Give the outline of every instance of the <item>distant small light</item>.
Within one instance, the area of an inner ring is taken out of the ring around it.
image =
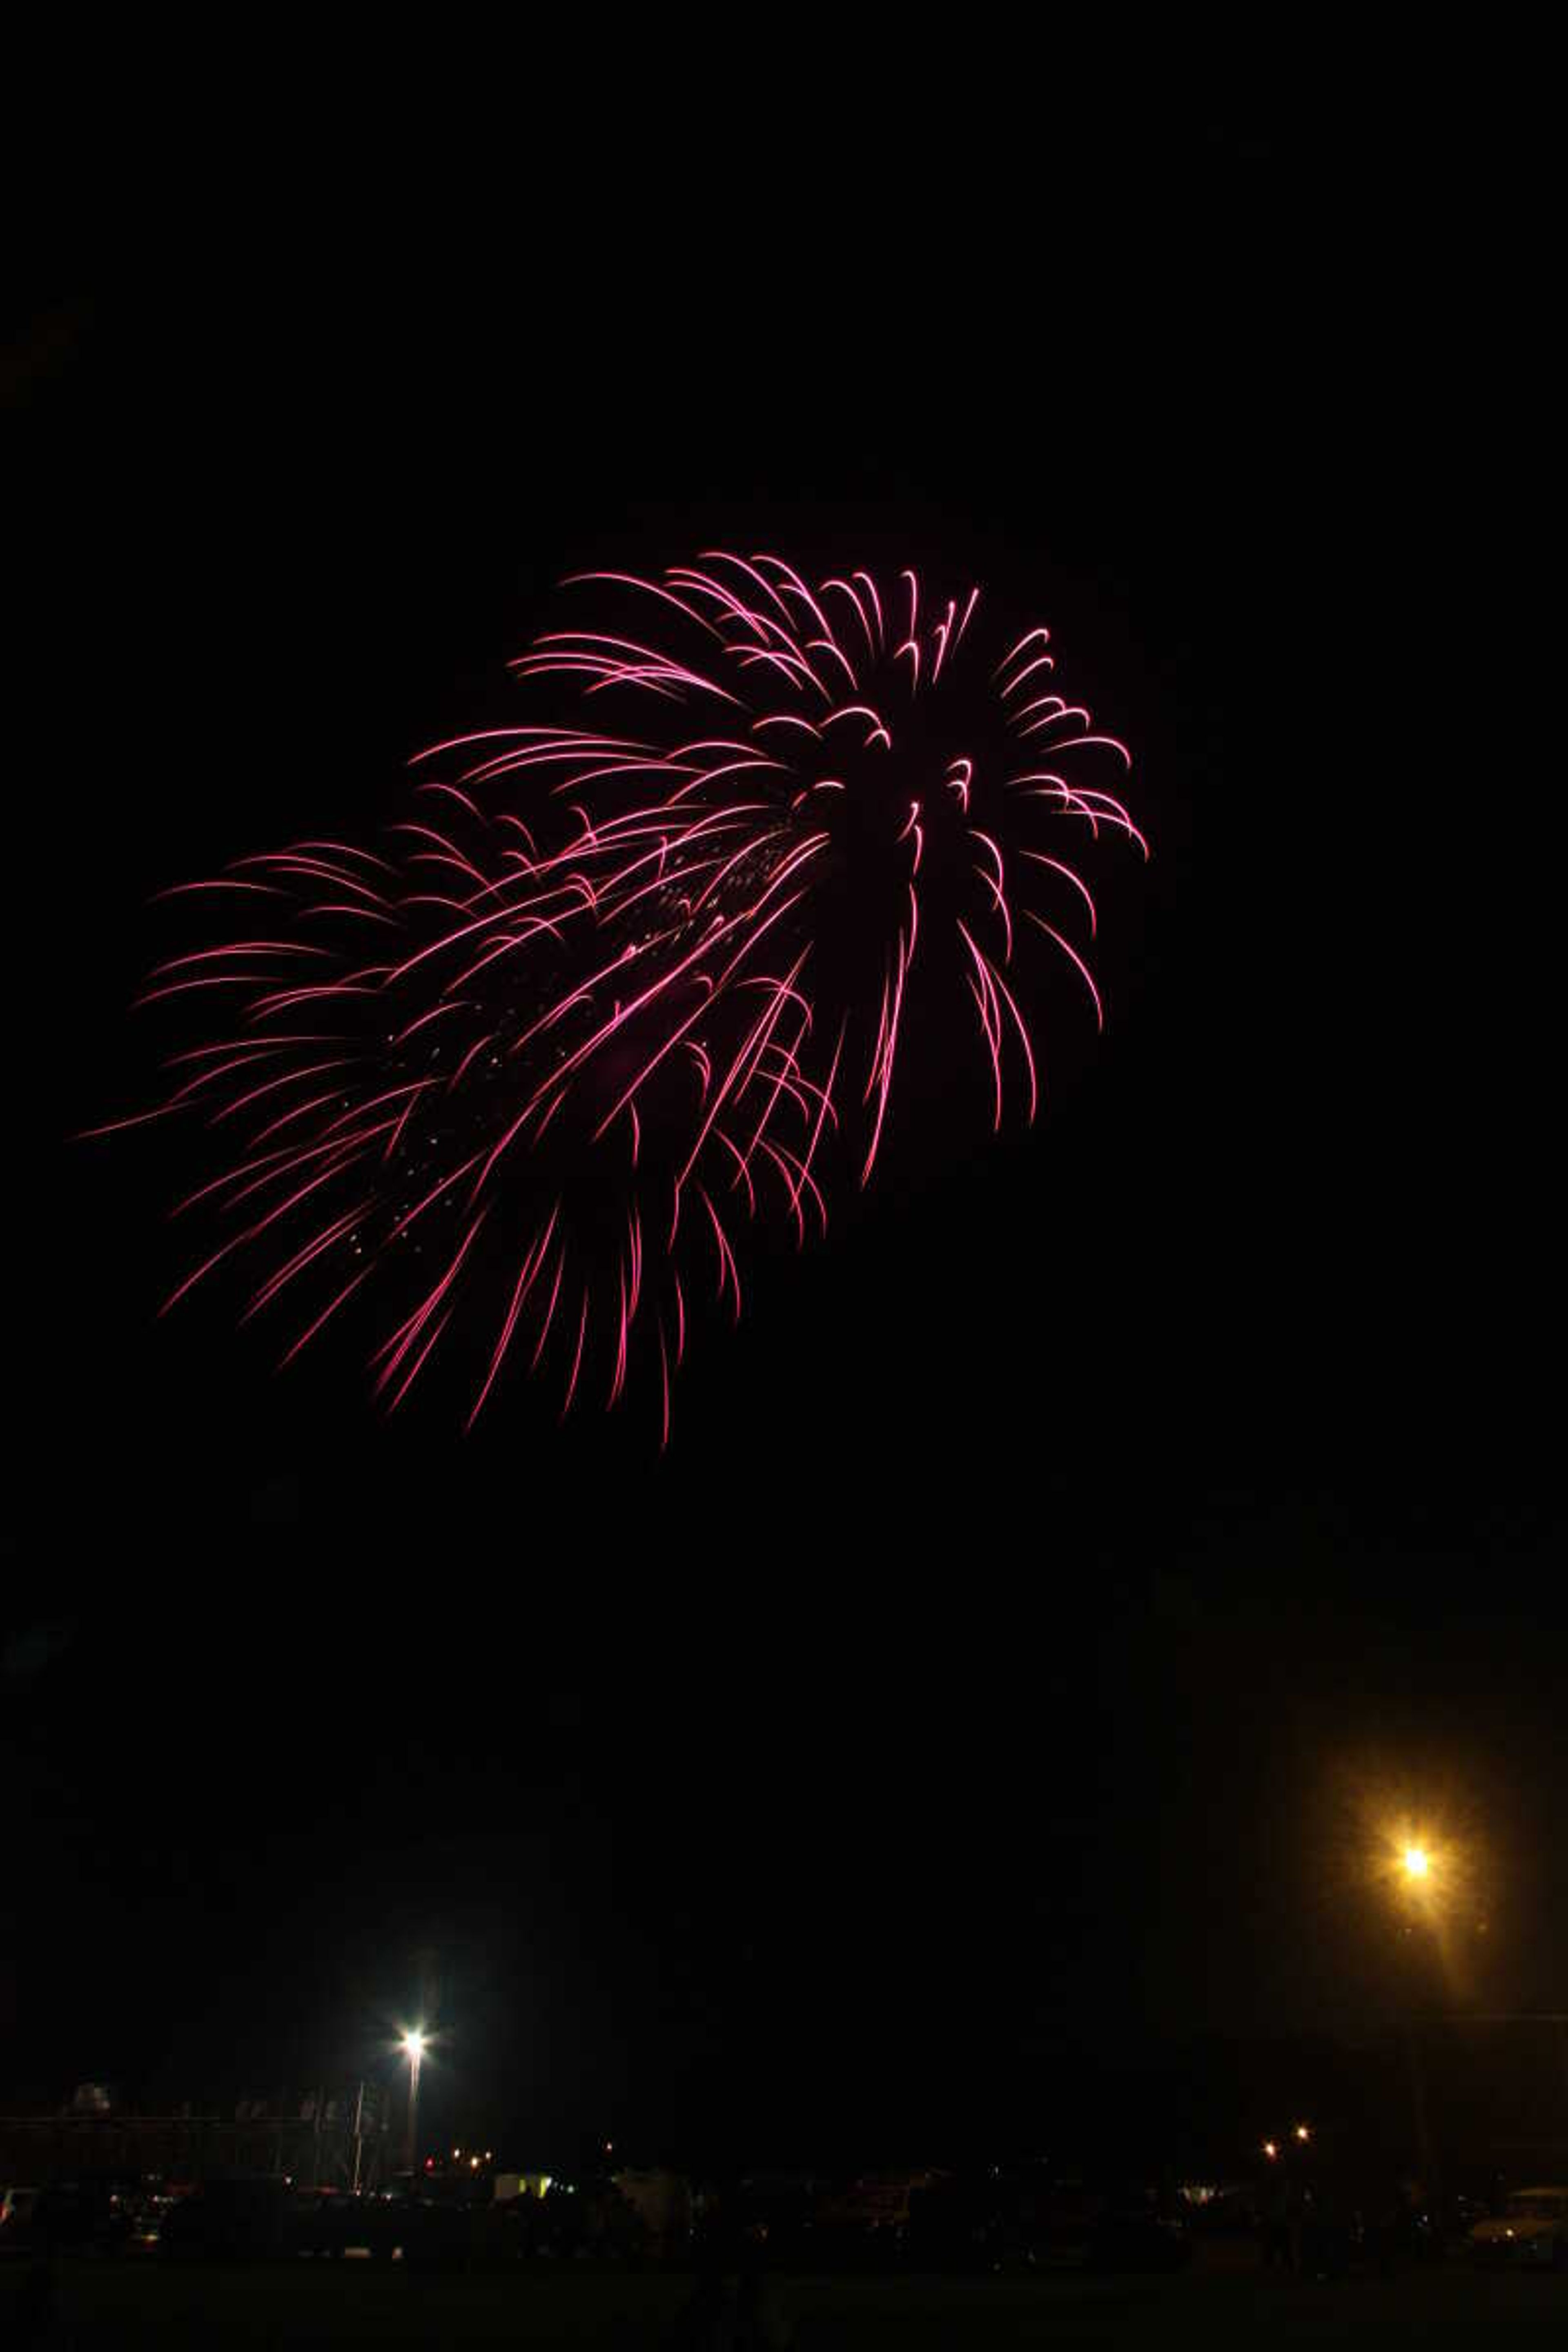
[[[1311,2136],[1310,2126],[1303,2123],[1295,2126],[1294,2137],[1299,2142],[1305,2143],[1309,2141]]]
[[[1270,2140],[1266,2140],[1262,2147],[1262,2151],[1268,2160],[1272,2161],[1278,2158],[1279,2150],[1277,2144]]]
[[[470,2158],[469,2161],[471,2168],[477,2169],[479,2165],[480,2159],[477,2155]]]

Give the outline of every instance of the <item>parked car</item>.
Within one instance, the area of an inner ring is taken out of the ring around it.
[[[351,2240],[352,2210],[358,2201],[342,2193],[317,2189],[306,2189],[294,2191],[290,2205],[289,2251],[305,2256],[338,2258],[347,2251]]]
[[[1095,2223],[1087,2242],[1088,2266],[1104,2271],[1167,2273],[1185,2267],[1193,2258],[1192,2243],[1184,2221],[1151,2196],[1113,2199]]]
[[[110,2256],[123,2252],[132,2229],[132,2209],[139,2189],[138,2182],[130,2177],[86,2176],[76,2179],[52,2183],[38,2191],[32,2213],[32,2239],[39,2250],[53,2254]]]
[[[1568,2186],[1546,2185],[1521,2189],[1509,2196],[1501,2214],[1478,2221],[1469,2231],[1468,2247],[1477,2263],[1499,2265],[1568,2268]]]
[[[156,2252],[160,2248],[163,2218],[177,2199],[161,2177],[144,2180],[138,2193],[125,2200],[129,2209],[129,2227],[123,2250],[128,2254],[146,2254]]]
[[[295,2250],[291,2185],[281,2177],[258,2175],[218,2178],[199,2184],[168,2208],[162,2221],[161,2251],[166,2259],[246,2260],[281,2258]]]
[[[0,2186],[0,2255],[22,2252],[32,2244],[34,2213],[39,2192],[37,2188],[22,2186]]]
[[[353,2253],[386,2261],[403,2244],[410,2228],[411,2200],[402,2198],[365,2197],[344,2189],[316,2187],[294,2191],[289,2251],[300,2255],[338,2259]]]

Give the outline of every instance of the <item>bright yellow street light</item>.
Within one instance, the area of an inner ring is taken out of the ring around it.
[[[1402,1856],[1402,1865],[1407,1878],[1413,1881],[1426,1880],[1431,1873],[1431,1857],[1426,1848],[1419,1844],[1411,1844],[1405,1848]]]

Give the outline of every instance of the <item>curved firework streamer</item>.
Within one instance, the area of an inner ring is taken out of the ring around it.
[[[981,593],[932,597],[911,571],[806,581],[780,557],[710,551],[650,581],[622,572],[582,575],[595,625],[549,630],[511,667],[577,688],[574,724],[520,723],[448,739],[415,760],[413,804],[379,852],[337,839],[308,838],[163,895],[234,911],[242,935],[161,962],[137,1002],[201,1009],[219,1034],[172,1055],[164,1102],[95,1134],[188,1111],[228,1148],[220,1171],[180,1202],[215,1230],[165,1308],[229,1260],[252,1269],[242,1320],[291,1309],[288,1363],[362,1293],[383,1304],[372,1365],[376,1392],[395,1411],[463,1309],[470,1425],[520,1368],[554,1382],[563,1414],[589,1395],[615,1404],[637,1358],[658,1362],[661,1431],[701,1289],[741,1312],[741,1225],[763,1215],[826,1231],[833,1183],[873,1176],[910,1056],[931,1058],[933,1003],[965,1000],[996,1129],[1011,1099],[1034,1118],[1041,1073],[1031,1014],[1052,963],[1104,1024],[1086,953],[1099,919],[1080,861],[1109,837],[1148,848],[1117,788],[1129,751],[1055,688],[1049,631],[1037,626],[985,647]]]

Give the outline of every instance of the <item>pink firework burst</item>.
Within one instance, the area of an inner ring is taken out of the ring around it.
[[[356,1306],[377,1307],[371,1362],[376,1391],[394,1411],[439,1353],[461,1373],[469,1424],[521,1371],[552,1381],[563,1415],[589,1396],[613,1406],[638,1360],[657,1369],[662,1442],[696,1300],[706,1291],[740,1314],[747,1222],[782,1217],[802,1245],[839,1184],[869,1182],[915,1068],[930,1087],[949,1085],[955,1006],[996,1129],[1013,1103],[1032,1121],[1040,1097],[1037,1012],[1053,969],[1101,1026],[1104,1009],[1088,960],[1098,918],[1086,866],[1107,842],[1148,848],[1119,791],[1129,751],[1060,689],[1045,626],[988,637],[980,591],[931,597],[912,571],[806,581],[778,556],[710,552],[654,580],[601,572],[568,583],[594,625],[547,631],[512,667],[573,690],[569,724],[518,723],[443,741],[415,761],[412,806],[378,848],[310,837],[167,894],[235,916],[234,936],[160,963],[138,1003],[223,1017],[168,1058],[166,1100],[118,1129],[183,1112],[203,1120],[225,1158],[177,1207],[210,1229],[165,1310],[221,1269],[248,1269],[242,1320],[289,1314],[285,1364]]]

